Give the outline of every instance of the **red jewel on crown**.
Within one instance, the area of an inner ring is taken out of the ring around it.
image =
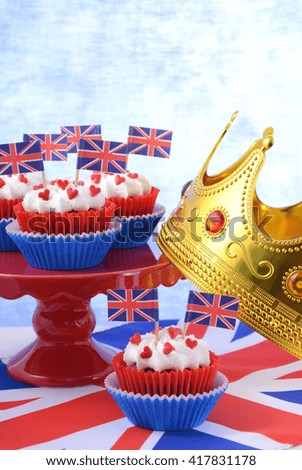
[[[225,218],[224,214],[220,211],[219,210],[215,210],[209,214],[205,222],[205,227],[208,233],[209,232],[215,234],[219,233],[224,227],[225,225]]]

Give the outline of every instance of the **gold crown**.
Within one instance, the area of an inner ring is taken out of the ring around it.
[[[197,177],[191,182],[183,194],[179,204],[162,227],[157,240],[159,247],[184,276],[200,289],[204,291],[235,296],[240,299],[238,318],[253,329],[285,350],[302,360],[302,203],[293,206],[282,208],[269,207],[259,200],[255,188],[258,175],[265,161],[265,153],[273,144],[273,129],[269,128],[264,131],[263,138],[256,140],[246,153],[235,163],[223,172],[214,176],[209,176],[206,171],[210,160],[238,112],[235,112],[224,130]]]

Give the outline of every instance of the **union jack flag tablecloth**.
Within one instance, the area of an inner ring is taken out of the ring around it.
[[[0,145],[0,175],[6,175],[39,171],[44,171],[44,165],[41,150],[41,146],[39,142],[31,141],[33,142],[21,142],[5,144]]]
[[[101,125],[90,125],[88,126],[61,126],[61,133],[66,134],[67,138],[67,153],[77,153],[77,146],[81,138],[88,140],[102,140],[101,129]]]
[[[67,161],[67,136],[64,134],[24,134],[23,137],[25,142],[32,141],[36,141],[40,142],[43,160],[48,161]]]
[[[130,126],[128,134],[128,150],[129,154],[136,154],[148,156],[153,157],[166,158],[170,158],[170,153],[172,136],[173,132],[168,130],[163,130],[152,128],[141,127],[135,126]]]
[[[101,140],[95,140],[89,141],[85,139],[80,139],[78,147],[77,169],[106,172],[125,173],[127,165],[128,151],[128,147],[127,143]]]
[[[161,432],[138,428],[131,424],[101,384],[74,388],[52,388],[34,387],[17,382],[8,376],[5,366],[8,358],[35,337],[31,328],[4,328],[0,329],[0,430],[0,449],[56,449],[102,450],[115,449],[132,450],[139,449],[222,450],[285,449],[302,443],[302,362],[238,321],[235,330],[224,329],[191,324],[189,330],[207,341],[209,347],[222,357],[220,369],[228,378],[230,383],[226,392],[220,399],[206,421],[197,428],[183,432]],[[94,333],[94,338],[101,343],[108,357],[123,349],[134,332],[144,333],[155,328],[151,322],[136,322],[108,328]],[[160,321],[161,326],[176,324],[173,320]]]

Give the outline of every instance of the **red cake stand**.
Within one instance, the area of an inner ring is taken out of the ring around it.
[[[19,381],[39,386],[74,386],[97,383],[111,371],[111,366],[104,358],[101,347],[91,336],[95,326],[95,316],[90,305],[91,298],[100,293],[105,294],[108,289],[154,288],[160,285],[173,286],[181,276],[175,267],[158,250],[154,241],[147,245],[132,249],[110,250],[103,262],[96,267],[77,271],[53,271],[37,269],[30,266],[20,252],[0,253],[0,296],[7,299],[16,299],[26,295],[34,297],[38,303],[34,313],[32,323],[37,336],[36,340],[11,358],[7,366],[9,374]]]

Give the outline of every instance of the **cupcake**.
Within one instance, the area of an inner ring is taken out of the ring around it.
[[[34,186],[40,183],[41,179],[40,175],[32,173],[23,174],[4,176],[4,175],[0,177],[0,251],[14,251],[18,249],[7,235],[5,229],[8,223],[9,223],[15,219],[14,206],[22,201],[26,193]]]
[[[130,340],[124,351],[117,354],[112,360],[114,371],[105,379],[105,386],[132,423],[145,428],[159,430],[181,430],[190,429],[199,425],[205,420],[218,400],[227,388],[228,382],[225,376],[218,371],[219,359],[213,352],[209,350],[205,342],[191,334],[184,337],[180,328],[170,326],[160,330],[157,335],[150,333],[143,335],[136,333]]]
[[[37,186],[26,194],[22,202],[18,204],[13,208],[21,230],[25,232],[55,234],[77,234],[101,231],[107,228],[111,220],[115,214],[115,204],[107,200],[100,187],[93,185],[80,185],[76,187],[66,179],[57,179],[45,188],[42,184]]]
[[[219,365],[219,359],[213,352],[209,351],[205,342],[192,335],[183,336],[181,328],[170,326],[160,330],[156,336],[153,332],[141,336],[138,332],[131,338],[125,350],[116,355],[113,359],[113,364],[121,389],[129,392],[154,395],[185,395],[208,392],[212,389]]]
[[[116,214],[120,216],[125,216],[127,217],[147,214],[151,214],[153,211],[157,197],[159,192],[158,188],[151,186],[147,178],[137,173],[128,172],[123,174],[109,173],[94,173],[89,177],[93,183],[100,186],[105,193],[107,198],[117,206]]]
[[[134,248],[146,244],[165,212],[164,206],[155,203],[159,190],[151,185],[147,178],[137,173],[132,173],[128,172],[123,174],[105,173],[93,173],[84,184],[94,184],[98,185],[106,196],[107,200],[112,202],[117,205],[116,212],[117,221],[121,223],[121,230],[114,241],[113,248]]]
[[[70,181],[58,179],[45,187],[39,184],[26,194],[22,202],[14,206],[17,221],[6,226],[6,230],[11,239],[18,247],[31,266],[45,269],[64,270],[82,269],[92,267],[101,263],[112,245],[116,234],[120,229],[119,222],[111,223],[115,213],[115,206],[112,202],[107,201],[100,188],[93,185],[80,185],[76,188]]]

